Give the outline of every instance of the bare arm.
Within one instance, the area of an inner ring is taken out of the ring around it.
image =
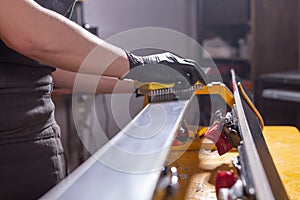
[[[76,73],[59,69],[56,70],[56,71],[52,73],[52,76],[56,87],[59,87],[73,90],[75,80],[80,82],[81,83],[77,85],[76,92],[97,93],[109,93],[107,94],[116,93],[133,93],[134,91],[134,82],[131,80],[122,80],[122,81],[117,78],[111,77],[106,77],[104,76],[100,77],[96,75],[86,74],[80,74],[80,78],[76,79]]]
[[[121,77],[129,71],[129,67],[128,60],[123,50],[105,42],[87,31],[75,23],[54,12],[43,8],[32,0],[0,0],[0,38],[11,48],[26,56],[46,64],[70,71],[77,72],[85,58],[90,54],[92,50],[96,49],[93,53],[97,59],[94,59],[93,62],[89,62],[89,67],[81,72],[97,75],[101,75],[116,77]]]

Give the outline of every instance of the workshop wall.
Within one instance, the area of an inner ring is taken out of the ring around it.
[[[299,110],[300,80],[299,61],[300,57],[299,38],[300,23],[299,11],[300,5],[299,0],[266,0],[262,1],[258,0],[251,1],[252,29],[252,55],[251,63],[252,81],[255,86],[255,100],[256,106],[260,111],[267,125],[291,125],[300,127],[300,108]]]
[[[184,33],[195,39],[197,38],[197,0],[188,0],[190,1],[182,0],[132,0],[89,0],[84,2],[84,9],[85,13],[84,15],[87,23],[98,27],[98,33],[101,38],[105,39],[117,33],[134,28],[147,27],[164,27]]]

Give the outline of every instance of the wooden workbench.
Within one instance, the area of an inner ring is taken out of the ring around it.
[[[234,150],[222,156],[219,156],[216,150],[212,146],[210,142],[205,139],[199,139],[195,139],[189,150],[182,152],[179,150],[172,151],[170,155],[182,154],[177,160],[169,165],[169,167],[173,166],[177,167],[179,178],[179,184],[177,190],[166,195],[165,191],[157,191],[153,199],[156,200],[165,199],[180,200],[184,199],[193,200],[210,200],[217,199],[216,197],[214,183],[217,171],[220,170],[233,170],[236,172],[231,162],[232,158],[239,154]],[[300,157],[298,154],[300,151],[300,135],[297,128],[288,126],[266,126],[263,131],[264,136],[270,152],[272,156],[278,172],[290,199],[300,199]]]

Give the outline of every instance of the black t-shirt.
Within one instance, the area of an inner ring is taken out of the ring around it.
[[[7,63],[24,65],[34,67],[38,66],[38,67],[42,66],[46,67],[46,66],[20,54],[9,48],[0,40],[0,63]],[[37,3],[46,8],[54,11],[68,18],[71,16],[71,13],[73,9],[74,3],[75,5],[75,0],[35,0]],[[51,70],[54,70],[53,66]]]
[[[53,81],[50,73],[56,68],[47,66],[22,55],[9,48],[0,39],[0,144],[7,140],[12,142],[16,139],[27,137],[42,137],[43,135],[56,134],[59,130],[54,119],[54,105],[51,99],[51,93],[53,86]],[[50,9],[63,15],[69,17],[73,7],[75,0],[36,0],[36,2],[46,8]]]

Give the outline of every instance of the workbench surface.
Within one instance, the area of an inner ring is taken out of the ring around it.
[[[194,200],[207,200],[217,199],[216,197],[214,183],[217,171],[222,170],[233,170],[236,172],[231,162],[232,158],[238,155],[238,151],[234,150],[229,152],[224,155],[219,156],[217,152],[209,143],[206,139],[202,138],[194,140],[193,147],[183,153],[178,150],[172,151],[170,155],[182,154],[177,160],[169,165],[177,167],[179,178],[179,186],[177,190],[174,190],[174,193],[166,195],[165,191],[158,191],[155,193],[154,200],[165,199],[179,200],[183,199]],[[288,126],[266,126],[263,131],[266,142],[286,191],[290,199],[300,199],[300,157],[298,154],[300,151],[300,135],[297,128]]]

